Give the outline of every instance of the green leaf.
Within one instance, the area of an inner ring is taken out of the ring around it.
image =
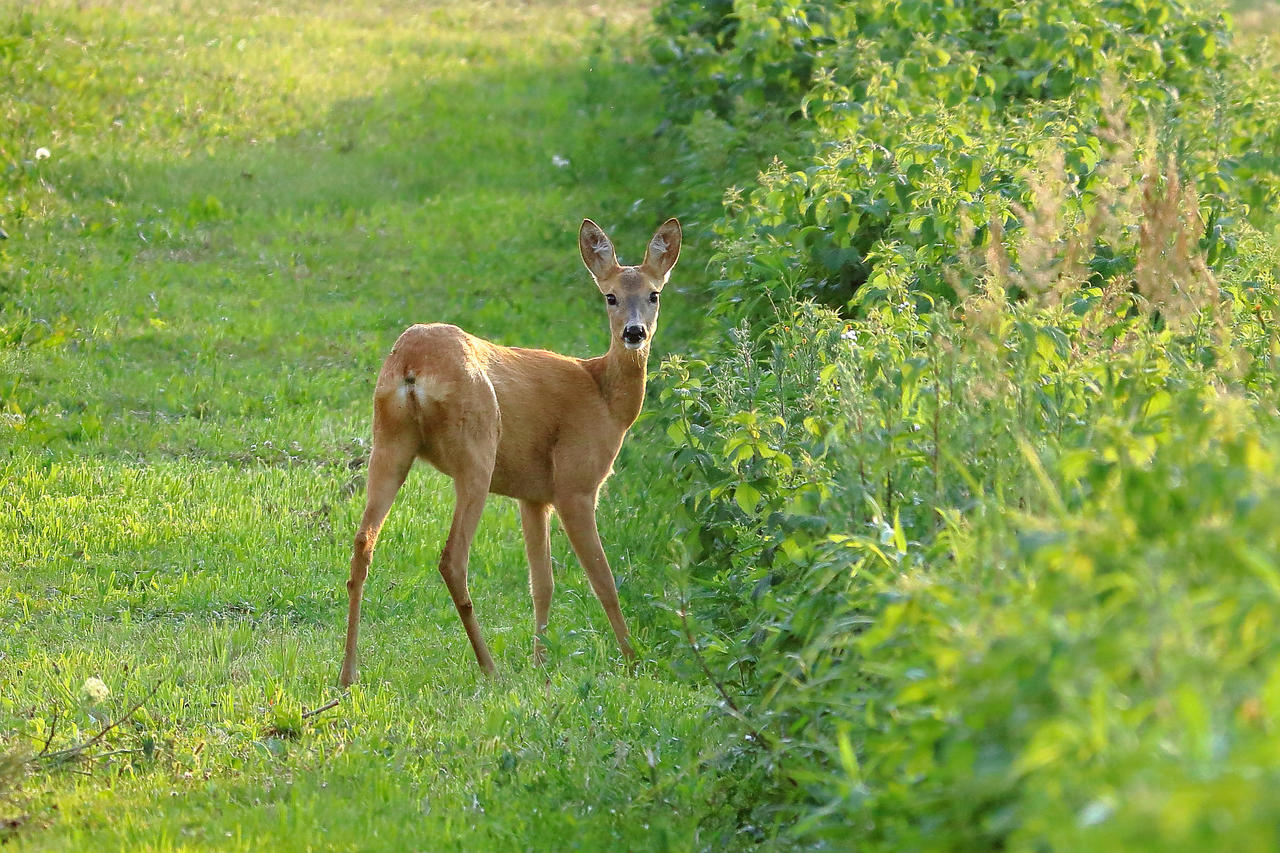
[[[734,494],[734,499],[741,509],[748,514],[753,514],[761,498],[760,492],[753,486],[747,483],[741,483],[735,487]]]

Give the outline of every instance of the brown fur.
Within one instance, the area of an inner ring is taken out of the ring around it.
[[[497,345],[448,324],[413,325],[402,334],[383,365],[374,394],[373,445],[368,474],[367,505],[357,533],[351,567],[347,639],[340,681],[346,686],[356,679],[355,654],[362,590],[382,523],[415,458],[422,458],[453,479],[457,505],[439,565],[481,668],[492,674],[493,662],[479,629],[467,587],[467,561],[472,539],[488,492],[520,500],[537,634],[545,631],[552,589],[547,521],[554,507],[604,609],[625,657],[633,658],[611,573],[595,525],[596,500],[628,429],[642,409],[648,352],[658,313],[656,299],[678,258],[681,234],[674,218],[658,229],[638,267],[620,267],[611,243],[595,223],[585,219],[578,238],[583,259],[609,304],[611,345],[605,356],[581,360],[546,351]],[[545,652],[535,638],[534,659],[540,663]]]

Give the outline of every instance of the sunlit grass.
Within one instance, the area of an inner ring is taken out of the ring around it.
[[[655,208],[666,172],[655,150],[656,86],[637,59],[644,7],[563,3],[272,6],[232,0],[218,4],[0,4],[1,83],[13,94],[0,107],[0,221],[13,238],[0,246],[0,615],[0,747],[14,752],[79,742],[156,690],[102,745],[116,755],[66,769],[38,762],[0,793],[1,837],[25,849],[297,849],[686,848],[718,821],[700,763],[719,748],[720,726],[703,718],[707,697],[649,665],[627,677],[604,619],[561,535],[552,535],[558,587],[549,638],[554,664],[544,673],[531,669],[532,617],[515,505],[491,500],[472,554],[472,590],[501,678],[482,680],[435,566],[452,503],[447,479],[416,470],[388,521],[366,592],[361,681],[337,707],[302,721],[300,713],[335,697],[350,537],[362,506],[370,395],[377,367],[398,332],[413,321],[450,320],[492,339],[586,355],[604,351],[604,319],[573,242],[579,220],[588,215],[612,229],[625,261],[667,211]],[[601,526],[641,648],[653,638],[641,615],[657,583],[644,570],[662,551],[659,516],[637,510],[660,464],[629,447],[603,500]],[[112,693],[95,718],[78,695],[85,678],[101,677]],[[680,322],[667,324],[657,346],[678,346]],[[692,245],[683,263],[696,276],[703,262]]]

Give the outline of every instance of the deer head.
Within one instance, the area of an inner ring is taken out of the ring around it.
[[[612,339],[630,350],[646,349],[656,329],[660,295],[679,257],[682,235],[680,223],[672,217],[659,227],[647,245],[644,260],[639,266],[623,266],[619,264],[613,245],[603,230],[589,218],[583,221],[579,236],[579,247],[584,262],[606,300]]]

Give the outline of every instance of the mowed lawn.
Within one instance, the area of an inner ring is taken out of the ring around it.
[[[448,480],[419,465],[393,507],[366,589],[361,680],[336,707],[304,720],[301,713],[336,698],[351,539],[361,509],[373,377],[396,335],[411,322],[447,320],[493,340],[591,356],[608,346],[602,301],[577,257],[576,226],[587,215],[611,230],[624,260],[634,261],[655,224],[681,211],[659,209],[666,172],[654,135],[663,111],[642,53],[648,9],[627,3],[111,3],[0,3],[0,223],[12,238],[0,245],[0,748],[0,839],[18,849],[292,850],[699,849],[733,825],[731,806],[706,796],[727,729],[707,714],[706,688],[679,683],[657,655],[629,677],[603,615],[560,531],[552,532],[557,584],[545,672],[531,667],[532,615],[515,503],[491,498],[471,556],[471,589],[501,677],[481,678],[436,565],[453,502]],[[645,619],[662,597],[664,506],[646,498],[663,462],[647,451],[642,420],[601,499],[600,527],[641,652],[660,640]],[[651,362],[680,347],[681,282],[702,274],[704,250],[687,245]],[[143,706],[76,764],[14,766],[14,757],[82,742],[143,698]],[[95,706],[80,694],[86,678],[101,678],[112,695]]]

